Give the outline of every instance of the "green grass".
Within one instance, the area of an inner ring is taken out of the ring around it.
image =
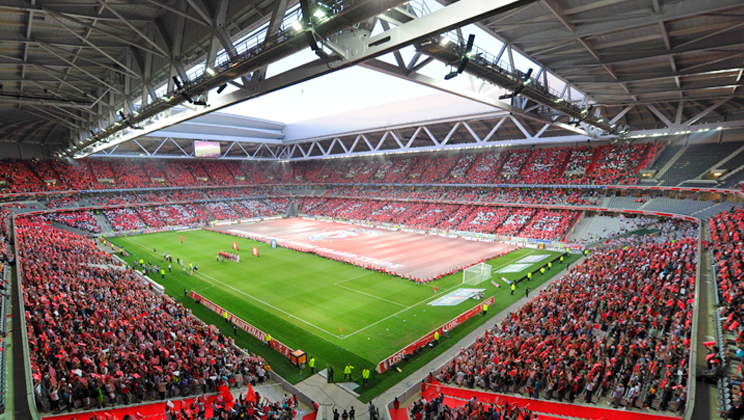
[[[353,378],[361,383],[361,370],[366,366],[372,371],[378,362],[475,305],[476,301],[470,300],[456,306],[432,307],[426,303],[462,286],[462,272],[426,285],[420,285],[398,278],[282,248],[272,249],[266,244],[206,231],[185,231],[160,233],[108,239],[133,255],[127,258],[130,263],[141,258],[159,263],[161,253],[171,252],[174,262],[173,272],[161,279],[157,274],[154,279],[165,287],[165,291],[192,309],[196,316],[221,328],[225,334],[232,335],[232,329],[218,316],[183,295],[184,288],[195,291],[294,349],[300,348],[316,358],[316,371],[332,363],[336,368],[336,379],[340,379],[342,366],[349,362],[356,367]],[[449,347],[485,321],[486,317],[479,316],[459,327],[436,348],[400,365],[404,374],[393,371],[380,375],[373,372],[368,386],[361,393],[363,402],[371,399]],[[282,356],[261,345],[256,339],[241,331],[236,340],[237,344],[263,356],[277,373],[294,384],[310,373],[307,367],[303,373]],[[486,289],[486,296],[494,296],[496,303],[489,308],[489,318],[523,296],[523,285],[513,297],[507,287],[496,288],[488,281],[477,286]],[[558,254],[542,250],[523,249],[489,262],[496,270],[531,254]],[[216,262],[215,256],[219,250],[231,251],[232,241],[239,242],[241,263]],[[176,258],[199,265],[198,273],[192,276],[175,264]],[[536,275],[529,286],[534,289],[558,271],[554,267],[552,274]],[[493,278],[517,279],[527,273],[523,271],[515,273],[493,273]],[[251,257],[251,250],[254,246],[260,249],[260,258]],[[437,297],[432,293],[435,285],[440,289]],[[184,235],[184,244],[179,243],[179,235]]]

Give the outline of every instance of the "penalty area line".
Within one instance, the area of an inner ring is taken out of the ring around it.
[[[250,298],[281,313],[297,320],[329,335],[342,340],[344,337],[331,333],[309,322],[291,314],[272,305],[233,287],[218,280],[208,275],[198,271],[195,272],[197,277],[201,277],[201,280],[209,284],[213,284],[203,277],[206,277],[212,280],[212,281]],[[133,240],[129,239],[132,242],[147,250],[148,253],[153,253],[148,248]]]
[[[462,283],[458,283],[453,286],[447,289],[443,289],[440,294],[425,299],[401,310],[377,321],[362,328],[348,335],[340,338],[343,340],[353,336],[360,332],[361,332],[378,324],[396,316],[410,309],[420,305],[428,301],[437,299],[447,292],[462,287]],[[508,263],[503,264],[497,268],[508,265],[513,263],[513,261]],[[529,255],[538,250],[532,250],[528,255]]]
[[[405,305],[400,303],[389,300],[381,297],[357,290],[343,286],[341,284],[355,279],[363,277],[368,275],[373,274],[373,272],[369,272],[351,278],[334,283],[334,286],[341,288],[348,291],[360,294],[376,299],[392,304],[400,306],[405,307]]]
[[[291,318],[295,319],[316,329],[336,338],[342,339],[343,337],[337,335],[327,331],[309,322],[291,314],[266,302],[220,281],[204,273],[196,272],[196,276],[202,276],[206,277],[219,284],[258,302],[275,310]]]

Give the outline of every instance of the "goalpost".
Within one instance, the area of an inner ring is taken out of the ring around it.
[[[487,280],[491,279],[491,274],[492,266],[488,264],[484,263],[480,263],[464,270],[463,273],[463,284],[477,285]]]

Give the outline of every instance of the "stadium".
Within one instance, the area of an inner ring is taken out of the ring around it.
[[[733,0],[0,0],[0,316],[0,420],[197,420],[356,420],[655,420],[744,418],[744,252],[744,3]]]

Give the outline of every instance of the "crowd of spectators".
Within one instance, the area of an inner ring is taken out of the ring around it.
[[[441,199],[444,201],[475,202],[481,200],[481,196],[485,193],[485,189],[469,188],[453,188],[449,189]]]
[[[444,231],[454,230],[460,225],[463,220],[467,217],[476,209],[480,210],[480,207],[476,207],[469,205],[459,205],[456,210],[444,215],[442,219],[437,228]]]
[[[476,397],[466,401],[460,401],[453,399],[446,399],[445,395],[436,393],[428,400],[421,397],[409,406],[410,420],[463,420],[492,419],[537,420],[538,416],[526,407],[520,407],[515,404],[511,405],[507,402],[500,404],[479,402]]]
[[[441,187],[432,187],[430,188],[418,189],[411,191],[408,197],[412,199],[427,200],[436,200],[440,198],[444,193],[444,189]]]
[[[480,153],[468,172],[466,174],[464,178],[457,178],[456,181],[466,183],[484,184],[493,182],[498,174],[503,164],[509,153],[498,151]]]
[[[497,178],[496,182],[515,182],[511,179],[517,176],[525,165],[532,152],[530,149],[517,149],[507,152],[508,156],[503,164],[499,178]]]
[[[219,220],[238,220],[246,217],[248,212],[246,208],[243,208],[244,212],[238,212],[236,208],[231,203],[233,202],[221,201],[219,202],[212,202],[203,204],[206,211],[213,216],[214,219]]]
[[[118,182],[116,184],[118,188],[142,188],[153,187],[155,186],[150,179],[145,173],[141,164],[136,160],[129,159],[123,160],[114,160],[110,161],[111,168],[116,176]]]
[[[726,336],[720,337],[716,344],[719,350],[729,348],[729,339],[733,339],[733,343],[736,347],[736,355],[738,359],[744,346],[744,316],[741,305],[744,301],[744,248],[742,244],[744,240],[744,210],[737,208],[733,208],[729,211],[723,212],[708,220],[710,231],[710,242],[708,246],[711,251],[717,286],[718,300],[721,306],[719,315],[722,322],[722,329],[730,338]],[[731,411],[729,418],[741,419],[744,415],[744,406],[740,404],[741,396],[729,389],[733,398],[740,401]],[[714,357],[718,358],[720,364],[716,367],[711,362],[711,357],[707,357],[709,368],[715,367],[720,370],[717,376],[721,378],[726,374],[728,366],[723,366],[721,355],[714,353]],[[730,387],[735,383],[741,383],[741,360],[737,360],[736,381],[727,382],[726,386]]]
[[[456,213],[460,206],[456,205],[445,204],[441,205],[431,205],[421,210],[421,213],[415,214],[406,220],[405,225],[409,228],[425,230],[431,228],[441,228],[440,223],[451,214]]]
[[[64,189],[76,190],[100,189],[105,187],[99,183],[91,176],[92,174],[84,163],[76,161],[70,163],[59,160],[54,160],[50,162],[52,167],[58,175]]]
[[[241,200],[236,202],[249,210],[251,217],[267,217],[280,215],[286,213],[289,204],[289,200],[285,198],[273,198],[275,199],[259,200]]]
[[[449,177],[442,181],[447,183],[452,182],[456,182],[463,179],[475,160],[477,159],[477,155],[472,153],[467,153],[463,154],[458,154],[458,158],[452,166],[451,170],[449,172]]]
[[[516,198],[520,203],[527,204],[545,204],[549,205],[562,204],[564,200],[564,191],[559,189],[536,189],[528,189],[520,192]]]
[[[576,211],[560,210],[538,210],[527,208],[497,207],[440,203],[400,202],[376,200],[337,198],[332,195],[327,198],[315,197],[305,197],[299,210],[302,214],[359,220],[377,223],[386,223],[424,230],[434,228],[438,229],[512,236],[523,236],[541,239],[560,239],[567,231],[578,215]]]
[[[140,200],[144,203],[181,201],[189,204],[175,204],[135,207],[116,209],[108,209],[101,211],[115,232],[123,232],[142,229],[157,229],[169,226],[191,226],[204,225],[213,220],[233,220],[251,217],[264,217],[280,215],[285,213],[289,203],[288,199],[281,198],[263,199],[251,199],[194,203],[192,194],[200,192],[184,190],[165,192],[169,197],[165,198],[158,193],[151,197],[147,194],[137,199],[128,194],[127,197],[133,202]],[[126,204],[120,196],[114,196],[106,203],[93,203],[96,204]]]
[[[606,249],[594,251],[582,264],[572,266],[567,274],[477,339],[475,344],[460,351],[452,361],[434,375],[439,382],[503,393],[516,393],[534,398],[571,402],[598,403],[603,396],[613,406],[683,410],[687,396],[689,350],[694,298],[697,240],[694,227],[679,228],[673,223],[675,234],[652,238],[630,238]]]
[[[257,381],[269,369],[261,357],[246,354],[234,347],[231,339],[221,334],[216,327],[207,325],[191,315],[190,311],[166,295],[157,295],[150,292],[148,284],[131,270],[114,267],[112,258],[96,248],[92,240],[41,223],[20,219],[16,225],[20,268],[24,284],[24,297],[34,395],[40,410],[58,412],[63,408],[94,408],[169,398],[216,391],[218,386]]]
[[[143,220],[133,208],[121,208],[101,211],[109,223],[116,232],[124,232],[143,229],[147,227]]]
[[[480,201],[484,202],[497,203],[515,203],[519,202],[522,196],[522,191],[517,189],[509,188],[494,188],[486,191],[481,197]]]
[[[55,197],[44,201],[43,203],[48,209],[52,209],[70,207],[75,207],[76,199],[72,197]]]
[[[268,182],[279,183],[291,183],[296,182],[296,179],[294,171],[294,166],[286,162],[272,162],[267,164],[263,165],[262,169]]]
[[[53,168],[52,161],[33,159],[31,160],[24,161],[37,176],[41,180],[46,184],[47,189],[56,190],[60,190],[64,188]]]
[[[592,162],[598,149],[587,146],[582,146],[573,150],[566,166],[565,172],[571,173],[578,172],[585,173]]]
[[[16,159],[5,159],[0,161],[0,179],[6,183],[1,186],[7,190],[4,192],[14,193],[28,191],[43,191],[47,190],[47,184],[41,181],[31,170],[24,161]]]
[[[194,177],[197,185],[201,185],[205,183],[208,183],[210,179],[209,175],[201,164],[200,160],[185,160],[184,164],[186,168]]]
[[[91,233],[101,233],[101,228],[98,224],[95,216],[92,211],[72,211],[70,212],[65,212],[51,213],[39,216],[40,220],[57,222],[69,226]]]
[[[375,176],[376,181],[388,183],[405,183],[411,168],[414,162],[414,157],[394,157],[383,163]]]
[[[648,156],[649,148],[656,150],[651,144],[641,143],[642,144],[618,145],[608,145],[600,147],[597,152],[599,156],[594,166],[588,169],[585,176],[579,178],[581,184],[602,184],[609,185],[621,183],[628,178],[632,179],[627,183],[635,183],[635,174],[642,168],[640,164],[645,163],[647,160],[643,158]]]
[[[456,230],[469,232],[484,233],[491,234],[509,217],[512,209],[501,207],[474,207],[459,225],[457,225]]]
[[[206,160],[201,162],[203,164],[204,168],[209,175],[212,182],[216,185],[232,185],[237,184],[234,174],[231,174],[225,166],[223,161],[213,160]]]
[[[170,220],[162,218],[160,212],[156,210],[156,207],[139,207],[135,208],[136,212],[143,221],[148,229],[159,229],[164,227],[168,225],[177,226],[186,225],[186,223],[179,223],[175,220],[171,225]]]
[[[579,189],[573,190],[567,190],[566,193],[565,202],[567,205],[578,206],[596,206],[600,204],[601,196],[597,190]]]
[[[418,171],[411,174],[420,174],[416,178],[412,178],[410,182],[423,183],[428,183],[449,182],[448,177],[453,167],[458,161],[460,156],[456,154],[444,155],[420,156],[417,157],[418,161],[416,162],[424,170],[413,168]]]
[[[583,146],[578,148],[555,147],[488,151],[462,151],[455,153],[426,153],[386,157],[363,157],[351,159],[331,159],[289,163],[285,162],[225,161],[219,160],[89,159],[72,162],[65,161],[0,159],[0,184],[9,192],[23,192],[67,190],[142,188],[155,186],[178,187],[213,185],[249,185],[327,183],[388,183],[411,184],[439,183],[512,184],[557,184],[570,183],[603,185],[636,183],[638,170],[654,162],[660,149],[656,144],[639,143],[635,144],[615,144],[598,147]]]
[[[198,185],[193,175],[187,166],[180,162],[165,160],[162,163],[168,178],[170,185],[175,186],[187,186]]]
[[[511,236],[516,236],[531,219],[535,215],[536,209],[520,208],[518,209],[510,209],[509,215],[506,219],[496,230],[496,235]]]
[[[560,176],[563,172],[564,165],[571,152],[571,148],[559,147],[552,147],[550,148],[538,148],[533,150],[528,162],[524,166],[519,175],[511,181],[515,183],[532,184],[550,184],[562,181]]]
[[[357,160],[354,160],[354,166],[352,167],[347,175],[347,179],[350,182],[354,182],[365,183],[372,182],[375,175],[382,162],[380,160],[366,159],[361,159]]]
[[[520,235],[525,237],[544,240],[561,240],[563,236],[576,219],[578,215],[576,212],[563,210],[544,210],[539,210],[527,225],[521,230]]]
[[[99,180],[111,180],[115,183],[115,175],[110,165],[109,161],[94,159],[90,160],[86,160],[85,162],[89,167],[94,179]]]

